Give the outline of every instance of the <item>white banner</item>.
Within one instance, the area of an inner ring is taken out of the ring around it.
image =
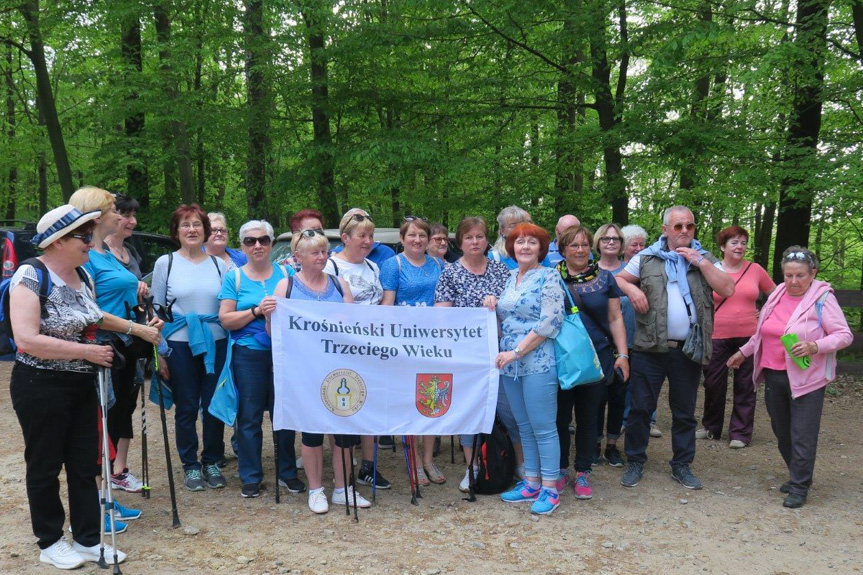
[[[358,305],[279,299],[273,318],[272,331],[275,383],[274,428],[320,433],[375,435],[442,435],[489,432],[493,425],[498,389],[499,372],[493,365],[498,349],[496,317],[485,308],[444,308]]]

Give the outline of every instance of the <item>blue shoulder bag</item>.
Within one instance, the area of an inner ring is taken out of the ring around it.
[[[580,311],[573,300],[570,290],[564,285],[564,289],[570,304],[570,313],[565,316],[560,332],[554,342],[558,379],[561,389],[567,390],[579,385],[593,383],[601,380],[605,377],[598,357],[589,335],[586,330],[580,317]]]

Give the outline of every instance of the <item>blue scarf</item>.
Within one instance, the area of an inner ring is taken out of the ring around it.
[[[689,311],[693,303],[689,286],[686,275],[690,265],[686,259],[675,251],[669,250],[666,236],[661,236],[657,242],[641,251],[638,255],[643,256],[653,256],[661,258],[665,261],[665,269],[669,282],[677,282],[680,292]],[[697,240],[693,239],[689,247],[697,251],[703,256],[708,253]],[[691,323],[696,323],[697,319],[694,314],[690,314],[690,319]]]

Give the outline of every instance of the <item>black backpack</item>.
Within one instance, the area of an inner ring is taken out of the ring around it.
[[[473,493],[488,495],[502,493],[511,486],[516,464],[513,444],[504,426],[496,416],[491,433],[487,434],[476,434],[474,441],[472,460],[469,464],[470,482],[470,493],[469,500],[474,501]],[[475,462],[478,466],[478,472],[474,478],[473,474],[473,467]]]

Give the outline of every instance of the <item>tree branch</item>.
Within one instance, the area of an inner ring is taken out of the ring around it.
[[[9,45],[16,48],[23,53],[29,58],[32,58],[32,55],[31,51],[24,47],[24,45],[11,39],[7,37],[0,37],[0,41],[4,44]]]

